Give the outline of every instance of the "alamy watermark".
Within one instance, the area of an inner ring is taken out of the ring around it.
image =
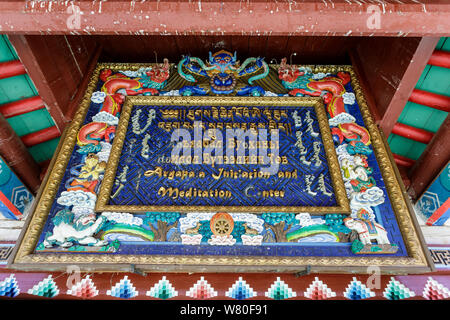
[[[265,175],[273,175],[278,173],[280,164],[287,162],[286,158],[279,155],[279,129],[270,129],[270,134],[268,129],[251,129],[247,130],[226,128],[224,132],[218,129],[209,129],[205,130],[202,121],[194,121],[193,137],[189,130],[185,129],[177,129],[172,132],[171,142],[176,144],[171,153],[171,163],[176,165],[185,164],[199,164],[215,166],[220,164],[241,165],[260,165],[260,172]]]
[[[57,17],[60,17],[59,13],[63,13],[67,14],[66,19],[66,25],[67,29],[75,31],[81,29],[81,17],[83,14],[80,7],[76,3],[78,2],[71,1],[45,0],[26,0],[24,6],[24,11],[30,13],[51,13],[58,14]],[[99,14],[101,9],[101,0],[99,3]],[[66,15],[61,15],[62,18]]]
[[[381,8],[377,5],[372,5],[368,6],[366,13],[370,15],[369,16],[366,21],[366,25],[368,29],[381,29],[381,12],[382,12]]]
[[[66,286],[69,290],[73,288],[73,287],[81,281],[81,270],[79,266],[77,265],[68,265],[66,268],[66,272],[68,275],[66,282]]]
[[[366,271],[366,273],[370,275],[367,280],[366,283],[366,287],[370,289],[381,289],[381,271],[380,267],[376,266],[369,266]]]
[[[66,13],[70,15],[69,16],[66,21],[67,28],[73,30],[77,30],[81,29],[81,15],[82,13],[80,7],[72,3],[72,5],[68,6],[66,10]]]

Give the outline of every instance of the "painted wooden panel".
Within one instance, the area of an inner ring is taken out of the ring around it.
[[[347,53],[360,39],[352,37],[317,37],[295,36],[177,36],[93,36],[89,38],[103,45],[101,61],[112,62],[155,62],[155,52],[157,52],[159,63],[164,58],[168,58],[170,62],[178,62],[182,55],[196,56],[203,59],[207,58],[208,50],[213,52],[223,49],[237,53],[238,59],[242,62],[248,57],[256,56],[263,57],[268,62],[276,58],[279,64],[281,58],[285,57],[289,58],[290,54],[295,52],[292,62],[298,64],[345,64],[350,63]]]

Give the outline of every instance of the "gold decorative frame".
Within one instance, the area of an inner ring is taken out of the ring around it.
[[[193,211],[198,212],[248,212],[253,213],[274,212],[291,212],[295,213],[306,212],[313,214],[337,213],[350,214],[350,208],[338,160],[332,138],[324,105],[321,98],[269,97],[208,97],[158,96],[152,97],[139,96],[127,98],[122,108],[119,123],[116,129],[115,136],[102,183],[97,198],[95,212],[105,211],[128,212],[170,212],[174,211],[185,212]],[[313,107],[317,117],[321,135],[337,205],[325,207],[297,206],[216,206],[182,205],[108,205],[116,176],[116,173],[128,128],[132,111],[135,105],[165,106],[169,105],[186,107],[193,106],[248,106],[287,107],[292,108]]]
[[[83,122],[90,104],[90,98],[96,87],[100,71],[105,68],[116,70],[137,70],[150,64],[98,64],[93,74],[85,94],[69,127],[65,130],[40,189],[13,253],[9,260],[9,268],[23,270],[56,270],[65,271],[68,265],[78,265],[82,271],[93,271],[156,272],[160,271],[171,272],[289,272],[302,271],[306,268],[312,272],[357,273],[373,273],[373,267],[379,268],[380,272],[390,274],[424,273],[435,269],[409,202],[398,172],[384,137],[372,118],[357,77],[351,66],[310,66],[313,72],[335,73],[339,71],[350,72],[352,86],[374,149],[377,161],[408,253],[407,257],[359,257],[273,257],[251,256],[202,256],[180,255],[137,255],[77,253],[71,254],[35,253],[35,248],[42,232],[75,145],[77,133]]]

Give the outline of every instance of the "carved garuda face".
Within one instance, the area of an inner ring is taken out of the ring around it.
[[[212,56],[210,52],[210,56],[209,60],[210,64],[219,66],[222,70],[231,65],[237,64],[236,63],[236,52],[234,55],[227,51],[223,50],[221,50],[213,55]]]

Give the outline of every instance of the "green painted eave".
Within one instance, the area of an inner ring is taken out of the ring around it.
[[[0,80],[0,104],[12,102],[39,95],[33,83],[27,74],[25,74]],[[48,111],[45,108],[6,119],[18,136],[21,136],[54,126],[55,124]],[[59,138],[33,146],[28,149],[37,163],[42,162],[46,160],[51,159],[58,143]],[[19,59],[14,49],[5,35],[0,35],[0,63]]]
[[[435,133],[439,128],[447,116],[447,112],[410,102],[407,102],[397,122],[404,124],[429,131]],[[415,87],[417,89],[426,91],[446,96],[450,96],[450,69],[435,66],[427,65]],[[388,142],[393,153],[415,160],[417,160],[426,148],[426,144],[418,142],[393,134],[388,137]],[[435,50],[450,51],[450,38],[441,38]]]

